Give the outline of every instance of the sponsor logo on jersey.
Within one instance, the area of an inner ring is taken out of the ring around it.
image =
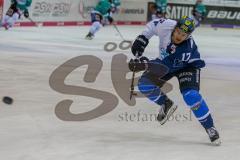
[[[170,53],[172,54],[176,52],[176,47],[173,43],[170,48]]]
[[[183,72],[179,74],[179,76],[180,78],[186,76],[192,76],[194,74],[191,72]]]

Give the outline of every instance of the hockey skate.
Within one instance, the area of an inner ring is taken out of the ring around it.
[[[4,29],[7,30],[9,29],[9,25],[6,23],[2,24],[0,24],[0,27],[6,28]]]
[[[215,127],[210,127],[212,128],[206,129],[206,131],[210,139],[211,143],[217,146],[220,146],[221,145],[221,141],[219,135],[219,134]]]
[[[177,108],[177,105],[174,104],[173,101],[169,100],[171,99],[166,99],[165,103],[164,103],[160,109],[159,113],[158,114],[157,119],[162,126],[169,118],[174,112]]]
[[[94,36],[90,31],[86,36],[85,39],[92,40]]]

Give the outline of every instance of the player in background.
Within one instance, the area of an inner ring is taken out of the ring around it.
[[[112,16],[115,12],[117,8],[120,4],[120,1],[104,0],[100,0],[97,5],[91,12],[91,20],[92,24],[90,28],[89,32],[86,36],[85,38],[90,40],[94,38],[94,34],[95,35],[97,31],[99,31],[101,27],[109,24],[113,23],[113,18]]]
[[[104,26],[107,25],[112,24],[113,20],[113,14],[117,14],[119,12],[121,3],[120,0],[109,0],[109,1],[111,4],[111,8],[109,14],[110,15],[104,16],[103,17],[102,25]]]
[[[21,15],[23,14],[25,18],[28,18],[29,16],[28,8],[31,6],[32,0],[11,0],[11,5],[10,7],[3,18],[1,23],[1,27],[2,25],[6,30],[9,29],[9,28],[14,26],[15,22],[19,19],[20,19]]]
[[[207,104],[200,93],[200,72],[201,68],[205,67],[205,62],[200,58],[200,54],[197,46],[191,35],[195,28],[194,20],[184,15],[177,23],[175,20],[159,18],[152,21],[147,24],[145,30],[137,37],[132,46],[131,50],[136,59],[131,59],[129,63],[129,69],[136,72],[140,71],[144,71],[138,82],[138,87],[141,93],[145,95],[150,100],[161,106],[157,118],[160,124],[164,124],[177,108],[173,101],[163,92],[161,88],[164,84],[167,81],[174,77],[178,79],[180,90],[183,98],[185,102],[193,112],[195,116],[206,131],[212,143],[217,145],[221,144],[218,131],[216,129],[210,112]],[[160,57],[154,60],[149,61],[147,58],[142,56],[143,53],[149,42],[149,39],[154,35],[158,36],[160,41],[159,43]]]
[[[114,14],[114,13],[118,13],[120,9],[121,1],[119,0],[110,0],[110,2],[112,6],[111,12]]]
[[[204,18],[206,14],[206,9],[205,5],[204,5],[202,0],[197,0],[192,12],[193,17],[196,24],[196,27],[199,27],[201,22]]]
[[[155,10],[154,14],[152,16],[152,20],[156,18],[165,18],[166,14],[167,2],[167,0],[155,0],[155,7],[154,5]]]

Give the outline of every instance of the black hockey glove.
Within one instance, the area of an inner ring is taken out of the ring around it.
[[[27,9],[25,10],[24,11],[24,17],[27,18],[29,17],[29,13]]]
[[[149,42],[149,40],[143,35],[139,35],[135,40],[132,46],[131,50],[134,56],[138,57],[142,56],[143,53],[145,49]]]
[[[12,0],[11,3],[13,5],[17,6],[17,1],[16,0]]]
[[[112,24],[114,20],[111,16],[109,16],[107,17],[110,24]]]
[[[130,60],[128,65],[130,70],[133,72],[137,72],[146,70],[148,66],[149,59],[146,57],[142,57],[139,59],[132,59]]]

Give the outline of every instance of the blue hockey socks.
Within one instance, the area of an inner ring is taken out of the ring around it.
[[[206,129],[210,128],[214,126],[212,117],[211,115],[208,107],[204,100],[200,94],[197,90],[189,89],[191,90],[186,90],[182,92],[182,93],[184,100],[186,103],[191,109],[195,116],[204,128]]]
[[[143,94],[149,99],[159,105],[163,105],[164,104],[166,99],[166,95],[163,93],[161,91],[160,87],[155,85],[155,84],[151,82],[152,81],[147,78],[143,77],[139,80],[138,85],[139,91]]]

